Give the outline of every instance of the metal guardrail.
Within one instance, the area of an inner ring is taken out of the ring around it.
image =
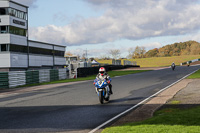
[[[181,65],[185,65],[198,61],[200,61],[200,59],[195,59],[193,60],[189,60],[191,61],[184,62],[179,65],[183,66]]]
[[[77,73],[78,75],[76,76],[81,77],[85,77],[91,75],[98,74],[100,66],[98,67],[93,67],[79,68],[77,69]],[[141,67],[137,65],[108,65],[103,67],[107,70],[105,71],[109,71],[116,70],[127,68],[134,67]]]

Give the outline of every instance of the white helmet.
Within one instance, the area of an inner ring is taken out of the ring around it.
[[[106,71],[104,67],[102,67],[99,69],[99,73],[101,73],[101,75],[104,75]]]

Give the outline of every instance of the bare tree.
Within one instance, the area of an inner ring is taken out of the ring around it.
[[[132,59],[133,58],[133,54],[134,50],[133,48],[129,48],[128,50],[128,54],[127,58]]]
[[[107,55],[102,55],[98,58],[104,60],[110,59],[111,58]]]
[[[135,59],[136,58],[140,58],[141,48],[138,46],[136,46],[134,52],[133,51],[134,54]]]
[[[143,45],[141,48],[141,53],[140,53],[142,58],[145,58],[146,49]]]
[[[143,58],[144,57],[146,52],[145,47],[141,46],[143,47],[136,46],[136,47],[133,53],[135,58]]]
[[[110,53],[111,55],[114,59],[116,59],[120,57],[120,50],[118,49],[113,49],[109,51],[109,55]]]

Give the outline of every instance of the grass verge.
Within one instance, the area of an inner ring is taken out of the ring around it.
[[[189,79],[199,79],[200,77],[200,70],[198,70],[198,71],[186,78]]]
[[[160,110],[155,113],[154,117],[151,118],[147,120],[141,122],[131,123],[120,126],[119,126],[107,128],[101,133],[196,133],[200,131],[200,120],[199,122],[200,116],[200,107],[194,107],[196,108],[184,109],[172,108]]]
[[[173,63],[171,62],[175,62],[176,65],[181,65],[179,64],[185,62],[195,59],[199,59],[200,57],[200,55],[184,55],[182,56],[163,57],[157,57],[147,58],[133,59],[129,59],[129,61],[133,61],[137,62],[138,65],[140,65],[140,67],[162,67],[169,66]],[[112,60],[96,60],[100,63],[105,64],[112,64]],[[123,64],[123,60],[121,60],[122,62],[122,66]]]
[[[159,110],[155,112],[153,117],[144,121],[132,123],[128,123],[120,126],[110,127],[103,130],[102,133],[164,133],[195,133],[200,132],[200,106],[184,109],[178,108],[178,106],[170,108],[164,109]],[[197,72],[189,76],[188,79],[195,79],[200,78],[200,70],[197,71]],[[172,101],[171,104],[173,105],[177,105],[181,102],[179,101]]]
[[[94,80],[96,77],[96,75],[90,75],[92,76],[83,77],[75,79],[68,79],[55,81],[42,83],[33,84],[21,86],[19,87],[25,87],[34,86],[41,85],[54,84],[61,83],[74,82],[81,81],[90,80]],[[139,73],[148,71],[150,70],[132,70],[128,71],[109,71],[108,73],[111,78],[117,76],[121,76],[131,74]]]

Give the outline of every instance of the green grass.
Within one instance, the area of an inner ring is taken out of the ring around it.
[[[106,129],[101,132],[104,133],[199,133],[200,131],[200,107],[196,107],[194,108],[186,109],[170,108],[161,110],[156,112],[153,117],[147,120],[141,122],[131,123],[120,126],[106,128]]]
[[[186,78],[189,79],[199,79],[200,77],[200,70],[198,70],[198,71]]]
[[[174,100],[174,101],[169,102],[172,104],[180,104],[180,101],[178,101]]]
[[[163,109],[155,112],[153,117],[144,121],[132,123],[128,123],[121,126],[110,127],[103,130],[102,133],[199,133],[200,131],[200,106],[198,106],[198,107],[186,109],[172,108]],[[200,78],[200,69],[196,72],[187,78],[189,79],[193,79]],[[171,104],[174,105],[179,105],[181,101],[172,101]]]
[[[83,77],[75,79],[69,79],[54,81],[50,82],[40,83],[33,84],[20,86],[18,87],[26,87],[40,85],[54,84],[61,83],[74,82],[81,81],[90,80],[94,80],[96,77],[96,75],[90,75],[92,76]],[[149,71],[147,70],[132,70],[128,71],[109,71],[108,73],[111,78],[117,76],[121,76],[131,74],[139,73]]]
[[[195,59],[199,59],[200,57],[200,55],[186,55],[184,56],[180,56],[164,57],[157,57],[149,58],[133,59],[129,59],[129,61],[136,61],[138,66],[139,64],[140,66],[141,67],[161,67],[170,66],[172,63],[173,62],[177,65],[181,65],[179,64],[185,62]],[[100,63],[105,64],[112,64],[112,60],[96,60]],[[122,59],[122,63],[123,65],[123,61]]]

